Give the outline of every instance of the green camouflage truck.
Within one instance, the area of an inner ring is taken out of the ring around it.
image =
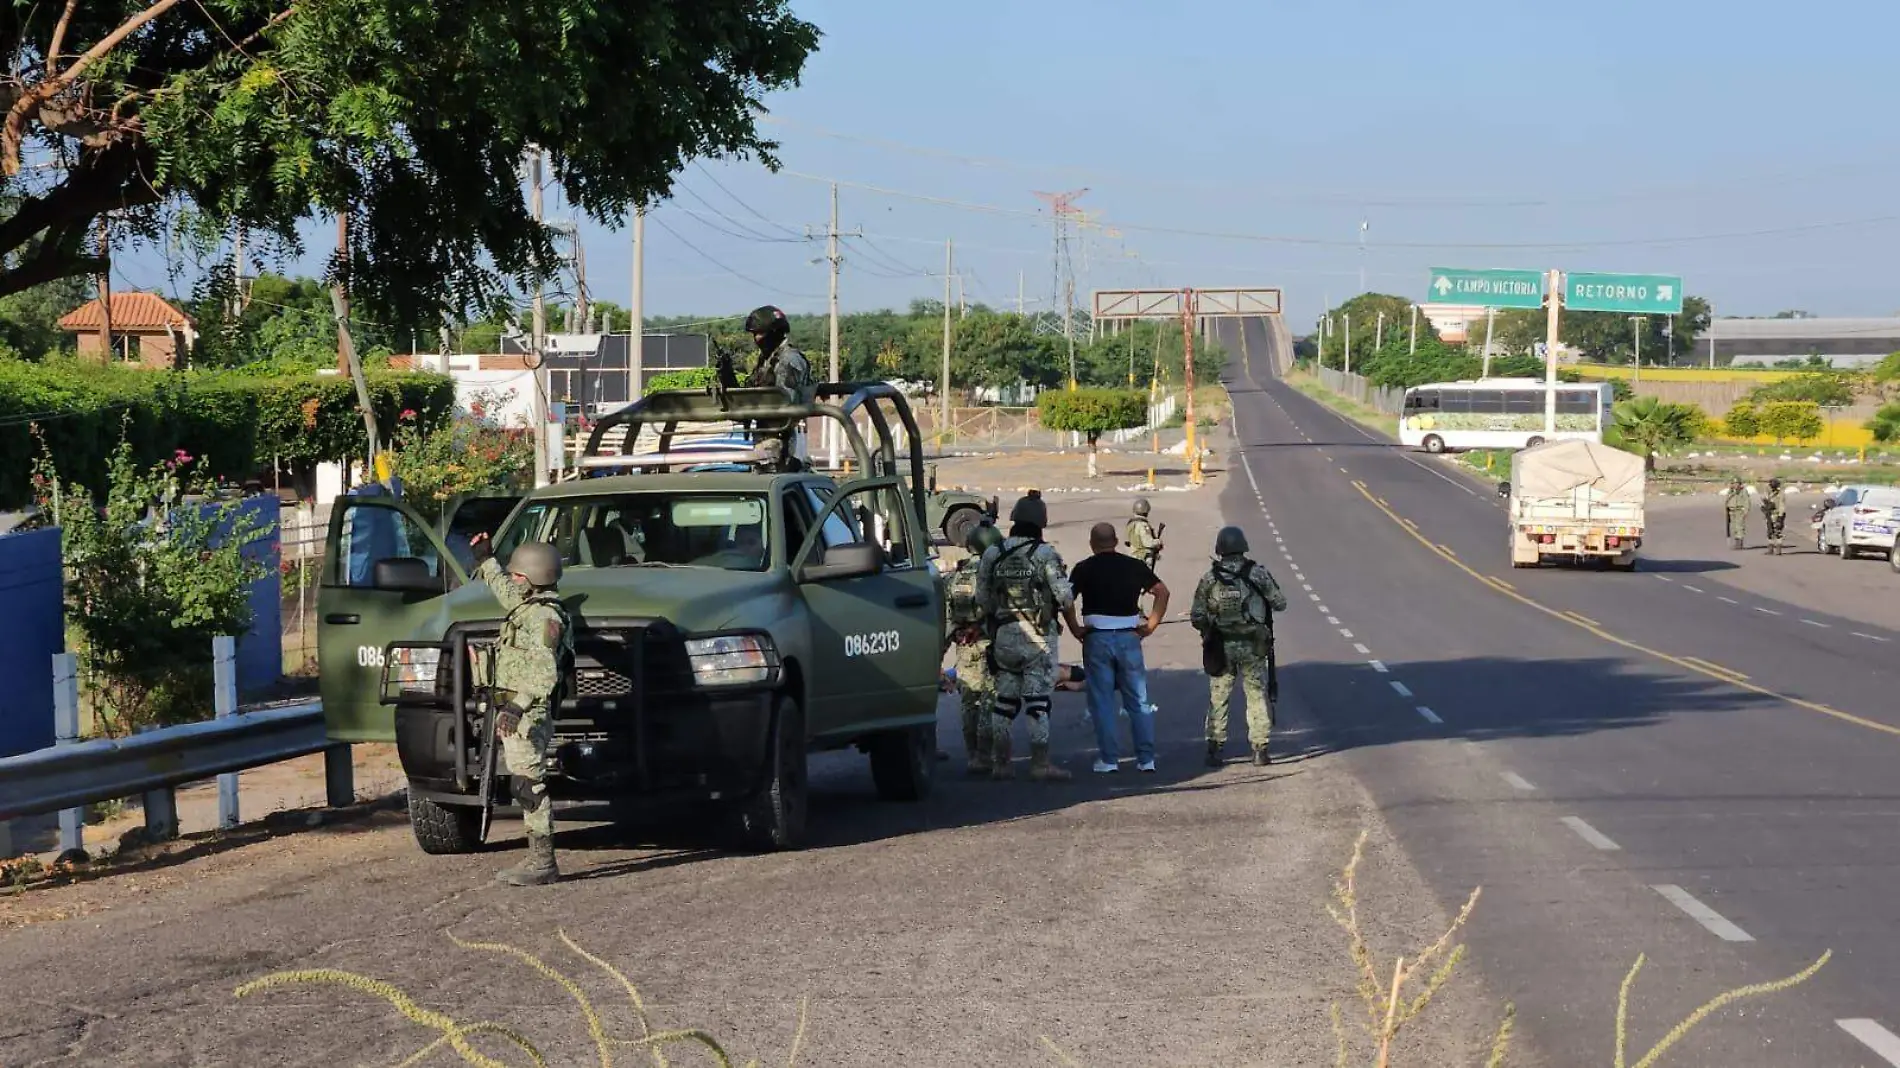
[[[653,394],[597,424],[574,479],[522,494],[493,531],[498,559],[529,539],[555,543],[565,561],[560,593],[576,625],[576,649],[554,725],[550,785],[556,799],[602,801],[624,816],[675,803],[718,810],[749,848],[797,848],[805,836],[808,752],[855,747],[867,754],[878,795],[889,800],[919,800],[933,786],[942,623],[919,456],[896,456],[893,430],[917,431],[903,396],[886,385],[827,384],[810,404],[777,387]],[[340,742],[395,742],[406,778],[411,823],[426,853],[458,853],[480,847],[488,825],[483,766],[488,729],[471,655],[499,631],[501,608],[481,582],[471,582],[467,539],[488,523],[426,522],[398,497],[370,490],[335,502],[318,607],[322,698],[329,737]],[[666,450],[676,427],[743,418],[762,441],[815,417],[842,422],[861,476],[843,480],[779,461],[776,451],[742,446],[730,455]],[[662,428],[657,453],[600,455],[602,434],[619,423]],[[852,422],[867,415],[876,440],[869,446]],[[478,499],[491,518],[506,505],[490,495]]]

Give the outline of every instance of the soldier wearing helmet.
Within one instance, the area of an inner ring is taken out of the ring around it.
[[[1136,498],[1133,507],[1133,516],[1128,521],[1124,530],[1124,540],[1133,556],[1152,568],[1156,566],[1163,546],[1159,532],[1149,518],[1150,504],[1146,498]]]
[[[1767,491],[1763,496],[1760,506],[1766,521],[1768,544],[1767,552],[1771,555],[1781,555],[1783,534],[1786,516],[1786,504],[1781,482],[1778,478],[1771,477],[1767,481]]]
[[[1204,669],[1210,677],[1210,699],[1206,738],[1208,767],[1220,767],[1227,734],[1228,704],[1237,675],[1245,698],[1248,734],[1255,766],[1268,764],[1273,705],[1277,698],[1272,613],[1287,610],[1287,598],[1266,567],[1247,558],[1248,544],[1242,529],[1227,525],[1217,535],[1212,566],[1196,587],[1190,615],[1192,626],[1202,634]]]
[[[995,526],[985,521],[972,529],[964,542],[967,554],[954,569],[938,578],[945,610],[945,641],[954,652],[955,679],[960,701],[961,724],[969,775],[989,775],[993,770],[992,750],[994,743],[991,721],[994,692],[988,664],[991,644],[984,615],[976,596],[980,560],[990,547],[1002,544],[1002,534]]]
[[[994,694],[991,726],[993,733],[992,778],[1000,780],[1012,777],[1012,729],[1018,715],[1029,718],[1030,777],[1039,781],[1066,781],[1072,774],[1050,762],[1049,722],[1057,667],[1056,650],[1061,615],[1072,607],[1074,598],[1066,568],[1056,550],[1041,539],[1048,521],[1047,504],[1034,491],[1017,501],[1011,512],[1009,537],[985,550],[978,565],[976,601],[990,627]]]
[[[808,400],[813,383],[811,368],[805,356],[789,344],[790,325],[785,313],[775,306],[762,306],[749,313],[743,328],[752,336],[759,353],[758,360],[748,377],[749,386],[777,386],[790,389],[803,400]]]
[[[1731,478],[1724,500],[1726,517],[1726,532],[1732,549],[1740,550],[1744,547],[1746,519],[1749,504],[1747,487],[1739,474]]]
[[[471,548],[479,563],[476,573],[491,590],[506,613],[487,664],[497,733],[514,800],[521,808],[528,841],[528,856],[518,865],[498,873],[497,880],[517,887],[555,882],[560,876],[553,848],[552,805],[546,782],[547,752],[551,736],[551,713],[573,653],[572,625],[557,590],[562,564],[558,549],[545,542],[525,542],[511,553],[506,569],[495,560],[490,538],[485,533],[471,540]]]

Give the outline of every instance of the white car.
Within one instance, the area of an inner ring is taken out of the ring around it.
[[[1838,553],[1842,559],[1852,559],[1863,552],[1893,559],[1896,537],[1900,532],[1900,487],[1854,485],[1845,487],[1833,496],[1834,505],[1825,512],[1816,535],[1818,552]]]

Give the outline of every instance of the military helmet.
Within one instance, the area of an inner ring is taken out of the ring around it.
[[[771,333],[778,327],[788,325],[784,312],[775,306],[767,305],[754,309],[747,317],[744,324],[744,330],[748,333]]]
[[[518,546],[508,558],[508,571],[520,575],[531,585],[539,588],[554,587],[561,577],[562,565],[560,553],[552,544],[544,542],[528,542]]]
[[[1776,477],[1772,477],[1767,480],[1767,485],[1771,488],[1779,488],[1781,485],[1781,480]]]
[[[1744,481],[1741,476],[1737,475],[1730,478],[1730,485],[1733,486],[1739,487],[1744,485]]]
[[[965,547],[971,555],[980,556],[990,547],[1001,544],[1003,540],[1001,533],[994,525],[984,521],[973,528],[965,538]]]
[[[1037,490],[1018,500],[1013,507],[1009,519],[1012,524],[1020,523],[1042,528],[1048,526],[1048,515],[1046,503],[1042,501]]]
[[[1241,554],[1250,551],[1245,533],[1238,526],[1225,526],[1218,532],[1214,547],[1216,555],[1221,556]]]
[[[1135,499],[1133,506],[1133,514],[1139,517],[1147,517],[1150,513],[1150,502],[1144,497]]]

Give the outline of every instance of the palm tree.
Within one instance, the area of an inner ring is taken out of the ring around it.
[[[1645,457],[1645,471],[1654,472],[1658,452],[1670,446],[1686,442],[1691,436],[1685,424],[1684,406],[1661,403],[1655,396],[1641,395],[1615,404],[1612,410],[1613,422],[1604,431],[1604,443]]]

